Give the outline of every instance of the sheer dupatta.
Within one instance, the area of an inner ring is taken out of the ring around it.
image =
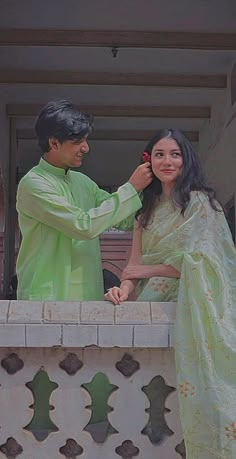
[[[166,279],[166,289],[160,289],[160,279],[152,279],[140,282],[139,288],[140,294],[139,299],[157,301],[169,301],[168,296],[172,288],[172,301],[176,296],[177,304],[175,331],[175,348],[177,379],[181,418],[187,453],[187,459],[236,459],[236,253],[228,226],[223,213],[214,211],[211,207],[208,198],[201,192],[192,192],[190,202],[184,216],[169,202],[159,203],[150,226],[143,234],[143,264],[157,264],[162,263],[171,265],[181,272],[180,280]]]

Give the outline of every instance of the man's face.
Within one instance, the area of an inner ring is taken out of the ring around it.
[[[65,169],[68,168],[80,167],[82,164],[84,155],[89,152],[89,146],[87,140],[87,136],[86,136],[78,140],[68,140],[61,143],[56,139],[50,139],[49,143],[50,143],[51,150],[48,154],[52,158],[52,154],[55,161],[57,166]]]

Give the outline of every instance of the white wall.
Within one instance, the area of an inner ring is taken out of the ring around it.
[[[10,437],[22,447],[24,453],[19,455],[22,459],[64,459],[69,457],[96,459],[122,459],[115,451],[126,440],[132,441],[135,447],[139,449],[138,459],[181,459],[176,450],[182,442],[183,436],[180,424],[176,385],[173,343],[173,323],[175,319],[175,303],[134,303],[130,302],[115,306],[106,302],[70,303],[13,302],[0,301],[0,359],[3,363],[1,370],[1,389],[0,393],[1,415],[1,445],[5,444]],[[35,401],[41,405],[42,422],[38,428],[45,436],[43,441],[36,440],[31,426],[26,430],[35,415],[37,425],[38,411],[33,402],[32,392],[26,384],[30,381],[40,385],[44,391],[45,377],[48,389],[47,402],[54,407],[51,409],[38,398],[42,395],[35,392]],[[73,454],[73,450],[65,454],[60,454],[58,450],[66,444],[67,439],[72,439],[82,446],[84,451],[82,455]],[[108,435],[107,405],[111,407],[108,417],[109,422],[118,433]],[[147,408],[159,415],[157,421],[152,423]],[[48,429],[49,418],[58,430],[50,433]],[[156,430],[163,440],[157,444],[153,443]],[[150,423],[148,430],[151,440],[142,431]],[[130,371],[130,375],[122,369],[122,363]],[[96,419],[90,422],[91,412],[96,415]],[[89,433],[85,427],[89,424],[91,428]],[[148,387],[147,395],[143,389]],[[6,457],[0,452],[1,459]],[[10,367],[13,373],[7,373]],[[49,379],[55,386],[49,385]],[[96,433],[96,442],[92,436]],[[77,323],[80,316],[82,323]]]
[[[212,112],[210,121],[205,123],[200,132],[199,147],[199,152],[205,172],[211,184],[216,190],[219,198],[223,204],[227,203],[236,191],[236,104],[232,105],[231,101],[230,80],[230,73],[229,71],[227,88],[225,92],[219,95],[212,107]]]

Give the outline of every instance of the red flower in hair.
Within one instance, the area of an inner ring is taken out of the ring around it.
[[[148,152],[144,151],[142,157],[142,159],[144,163],[147,162],[151,162],[151,156]]]

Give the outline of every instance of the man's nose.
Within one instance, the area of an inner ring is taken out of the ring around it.
[[[89,146],[87,142],[84,144],[83,144],[81,149],[83,154],[90,152],[89,151]]]

